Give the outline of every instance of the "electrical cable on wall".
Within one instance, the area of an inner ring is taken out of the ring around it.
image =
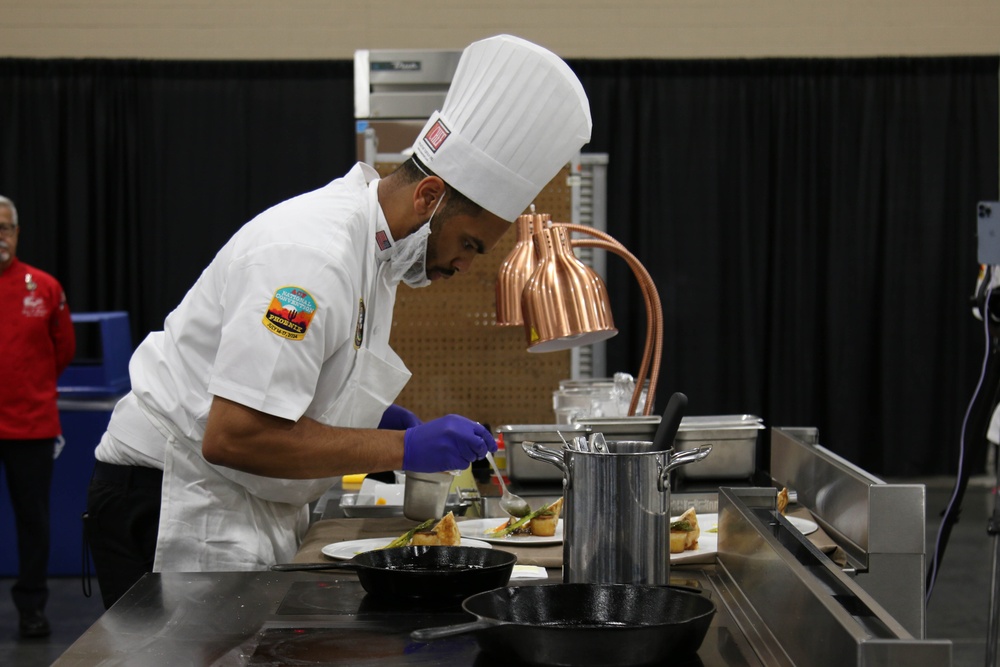
[[[979,438],[986,442],[987,426],[1000,400],[1000,341],[997,333],[1000,329],[1000,309],[991,307],[990,302],[994,294],[1000,294],[1000,265],[982,264],[974,298],[973,315],[984,323],[985,350],[979,378],[963,419],[960,436],[959,458],[956,482],[947,506],[943,513],[926,579],[925,603],[930,600],[952,528],[958,521],[964,496],[971,473],[968,457],[970,447],[967,434],[971,429],[973,438]],[[973,418],[984,414],[983,418]]]
[[[980,395],[987,372],[993,347],[991,342],[989,301],[993,291],[993,276],[1000,276],[995,267],[985,267],[976,297],[977,305],[973,312],[982,317],[985,341],[985,349],[979,378],[963,419],[960,437],[959,458],[956,483],[949,501],[942,516],[942,523],[939,528],[926,581],[925,605],[930,600],[950,533],[952,527],[957,521],[969,476],[966,466],[966,434],[969,418]]]

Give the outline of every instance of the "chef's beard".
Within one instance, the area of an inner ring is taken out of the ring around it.
[[[5,264],[11,260],[12,255],[11,255],[9,247],[6,242],[0,241],[0,264]]]

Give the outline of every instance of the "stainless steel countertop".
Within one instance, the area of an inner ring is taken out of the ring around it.
[[[292,659],[307,659],[293,664],[360,665],[486,666],[511,664],[507,656],[494,656],[481,652],[472,635],[462,635],[422,645],[409,639],[409,632],[417,628],[450,624],[469,619],[458,607],[431,610],[396,601],[385,601],[366,594],[352,573],[237,572],[231,573],[147,574],[56,661],[54,665],[143,665],[147,667],[189,665],[289,665]],[[719,609],[698,655],[672,664],[678,667],[763,667],[724,604],[717,604]],[[704,570],[675,568],[674,583],[702,588],[714,599],[720,597]],[[558,582],[558,570],[547,583]],[[536,580],[523,585],[539,585]]]
[[[148,574],[92,626],[54,665],[277,665],[281,664],[477,666],[510,665],[509,657],[481,653],[473,635],[462,635],[426,644],[411,641],[408,633],[417,628],[453,624],[467,617],[458,606],[430,609],[367,595],[353,573],[234,572]],[[678,487],[671,499],[687,504],[712,503],[697,510],[720,512],[719,551],[715,565],[672,566],[670,583],[699,589],[716,603],[717,612],[697,656],[671,663],[672,667],[790,667],[794,664],[844,665],[844,656],[853,656],[857,665],[950,664],[950,643],[920,639],[920,632],[909,632],[857,583],[862,581],[859,572],[846,573],[775,511],[776,488],[725,487],[702,497],[702,489]],[[339,488],[314,509],[314,520],[338,510]],[[561,581],[560,569],[551,568],[547,580],[514,580],[512,585],[545,585]],[[875,489],[884,494],[896,490],[880,483]],[[838,653],[829,647],[834,633]],[[882,553],[872,550],[869,560]]]

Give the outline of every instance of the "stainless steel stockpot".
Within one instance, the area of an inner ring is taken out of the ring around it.
[[[652,452],[653,443],[646,441],[608,440],[608,452],[580,451],[570,448],[558,450],[532,442],[522,442],[522,448],[529,457],[553,464],[562,471],[564,491],[563,522],[563,580],[567,583],[625,583],[655,585],[669,585],[670,472],[680,466],[703,460],[712,450],[711,444],[675,453],[673,449]]]

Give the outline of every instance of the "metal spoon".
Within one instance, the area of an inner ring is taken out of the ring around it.
[[[557,430],[558,431],[556,431],[563,443],[564,447],[564,449],[569,450],[573,449],[572,448],[570,444],[562,434],[562,433]]]
[[[529,504],[521,497],[511,493],[507,487],[491,453],[487,452],[486,457],[493,469],[495,473],[502,491],[502,496],[499,503],[502,509],[512,516],[520,518],[528,514],[531,510]]]

